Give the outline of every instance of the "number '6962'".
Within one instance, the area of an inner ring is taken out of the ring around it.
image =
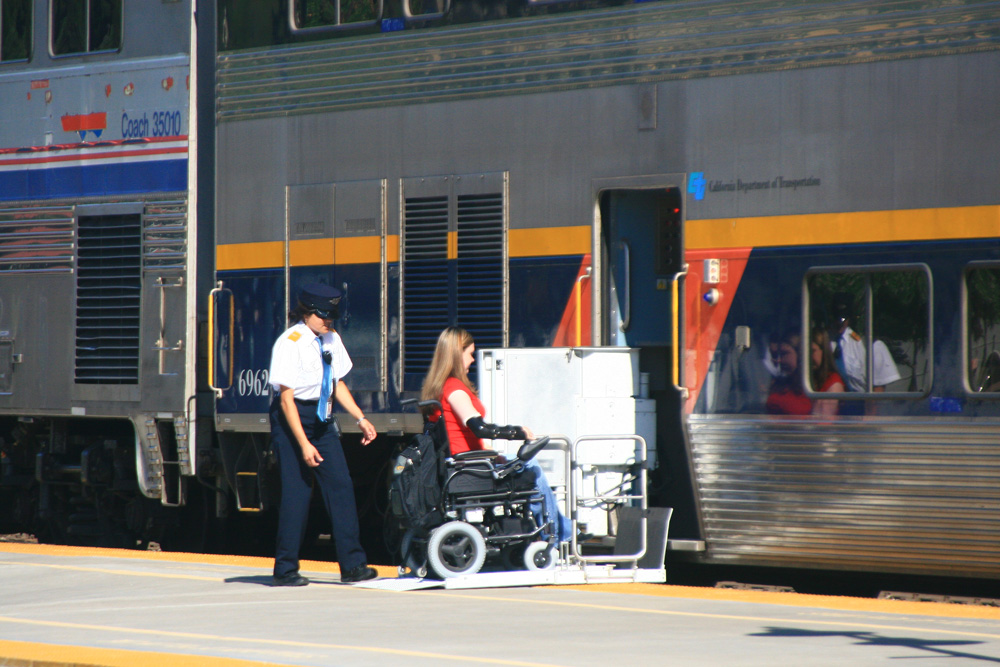
[[[269,374],[267,369],[249,369],[239,372],[237,392],[242,396],[264,396],[268,394],[269,386],[268,382]]]

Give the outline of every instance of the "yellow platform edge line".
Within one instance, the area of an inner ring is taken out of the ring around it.
[[[280,663],[265,662],[201,655],[195,655],[64,645],[47,644],[7,640],[0,640],[0,665],[11,667],[131,667],[138,665],[150,667],[285,667]]]
[[[273,566],[274,559],[269,557],[206,554],[181,552],[151,551],[39,544],[11,543],[0,542],[0,552],[54,556],[99,557],[135,559],[158,561],[263,568],[270,570]],[[340,573],[339,564],[335,562],[308,560],[300,560],[300,569],[305,572]],[[392,578],[398,577],[398,568],[394,566],[372,565],[379,573],[379,577]]]
[[[827,595],[709,588],[663,584],[628,583],[622,584],[605,584],[595,583],[579,586],[569,585],[564,588],[593,592],[603,592],[638,595],[771,604],[786,606],[797,606],[850,611],[861,611],[913,615],[975,619],[1000,619],[1000,608],[942,602],[894,600]]]
[[[811,606],[834,609],[878,611],[890,613],[1000,620],[1000,609],[942,602],[891,600],[805,594],[707,588],[666,584],[624,583],[612,584],[591,583],[584,585],[564,585],[560,588],[639,595],[738,601],[748,601],[793,606]],[[135,550],[0,542],[0,552],[60,556],[126,558],[173,562],[198,563],[271,569],[274,559],[263,557],[221,555],[174,552],[139,551]],[[339,573],[339,565],[335,562],[302,560],[300,564],[302,572]],[[373,565],[381,577],[392,578],[399,576],[397,566]]]

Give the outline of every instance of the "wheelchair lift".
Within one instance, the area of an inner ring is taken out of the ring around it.
[[[506,570],[487,569],[471,574],[452,574],[441,579],[411,576],[362,582],[355,586],[391,590],[415,590],[425,588],[461,589],[553,585],[578,585],[592,583],[662,583],[666,581],[664,562],[671,508],[649,508],[646,494],[646,442],[640,435],[582,435],[572,442],[565,436],[550,436],[548,449],[562,456],[565,466],[564,513],[573,520],[574,538],[559,545],[557,554],[542,559],[543,567],[537,567],[527,558],[528,569]],[[585,524],[599,526],[603,534],[582,543],[576,540],[577,529]],[[546,547],[545,542],[535,542],[528,546]]]
[[[648,507],[646,475],[656,464],[656,406],[639,371],[639,349],[619,347],[572,348],[506,348],[477,350],[479,395],[492,422],[499,424],[526,424],[537,434],[549,434],[548,446],[532,455],[568,518],[572,519],[574,537],[583,531],[589,538],[561,543],[556,549],[536,539],[526,544],[523,558],[514,557],[510,548],[501,566],[494,558],[465,569],[462,565],[480,545],[479,533],[487,534],[481,518],[455,511],[435,542],[439,562],[450,557],[458,566],[434,568],[443,579],[402,578],[365,584],[380,587],[427,587],[464,588],[619,582],[665,582],[664,562],[671,509]],[[511,461],[517,458],[520,443],[495,439],[488,445]]]

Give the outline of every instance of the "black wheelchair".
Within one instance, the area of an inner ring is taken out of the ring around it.
[[[513,459],[508,461],[493,450],[474,450],[451,456],[442,415],[436,421],[426,419],[424,432],[434,439],[440,488],[430,520],[420,525],[409,525],[402,519],[400,528],[404,531],[401,546],[403,561],[399,574],[426,577],[430,571],[444,579],[477,573],[486,565],[493,569],[506,570],[520,569],[539,570],[554,566],[558,550],[553,521],[539,520],[530,506],[542,506],[542,497],[537,488],[535,471],[525,466],[550,440],[546,436],[523,444]],[[418,407],[441,409],[438,401],[421,401]]]

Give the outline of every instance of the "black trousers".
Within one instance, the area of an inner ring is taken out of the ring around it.
[[[270,417],[272,445],[278,461],[281,480],[281,492],[274,576],[282,576],[299,570],[299,553],[305,534],[313,482],[318,485],[333,528],[332,532],[341,569],[345,571],[366,563],[366,555],[359,541],[359,527],[353,486],[340,440],[332,425],[321,421],[317,416],[315,403],[296,403],[303,428],[309,440],[318,450],[323,460],[317,468],[311,468],[305,464],[299,447],[292,435],[280,406],[280,401],[276,398],[271,404]]]

